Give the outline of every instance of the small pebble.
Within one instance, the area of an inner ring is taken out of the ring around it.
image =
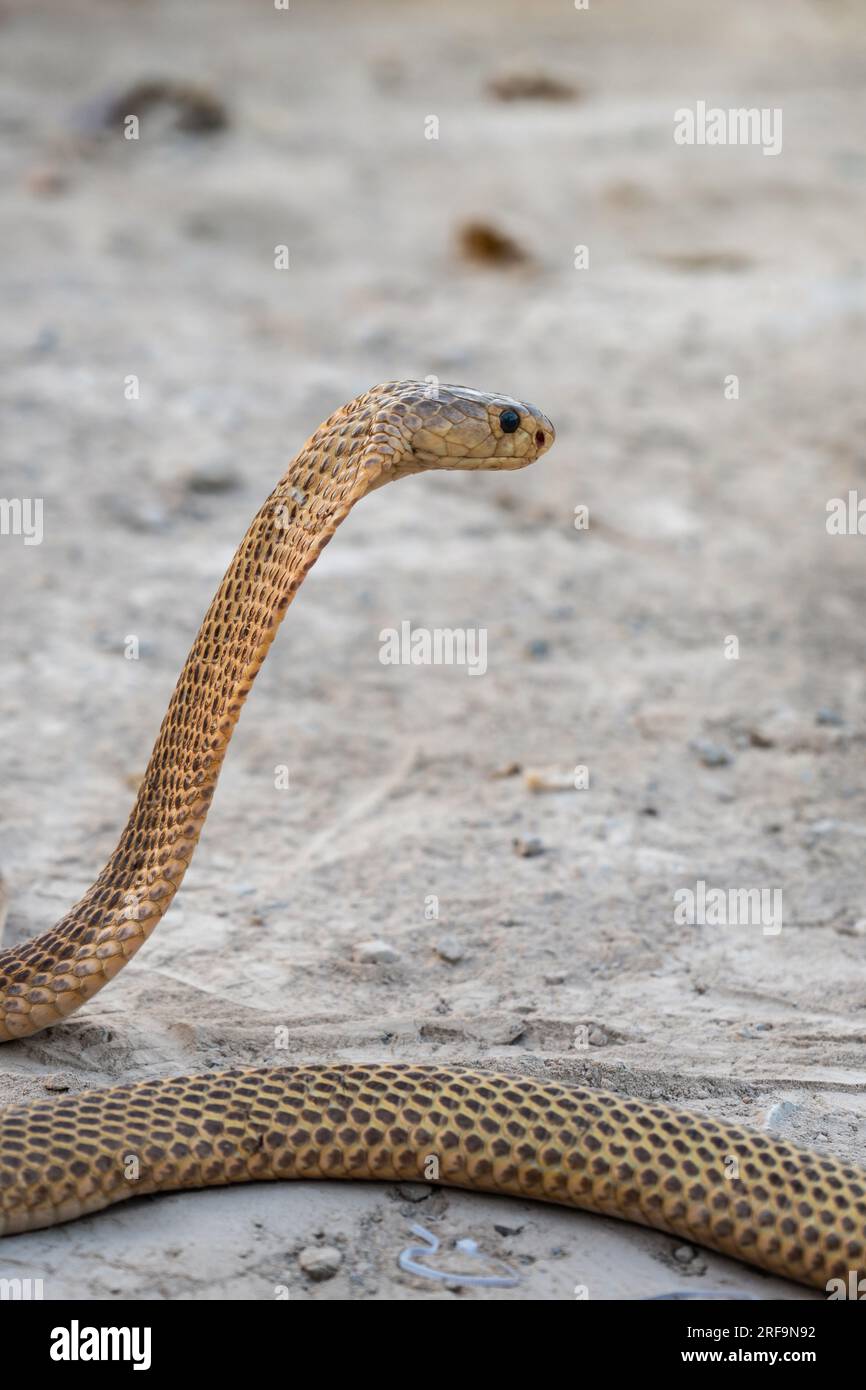
[[[609,1040],[606,1034],[601,1030],[597,1028],[593,1028],[588,1035],[588,1041],[591,1046],[606,1046]]]
[[[746,1039],[758,1036],[761,1032],[766,1031],[767,1024],[746,1024],[738,1031],[737,1036],[742,1039]]]
[[[748,731],[747,741],[747,745],[760,749],[771,749],[776,746],[775,741],[772,736],[757,728],[753,728]]]
[[[541,71],[526,71],[522,69],[503,73],[489,80],[487,86],[488,93],[503,102],[533,100],[564,102],[576,100],[582,96],[582,92],[569,81]]]
[[[844,724],[844,718],[836,711],[827,707],[822,707],[816,712],[815,719],[816,724],[827,726],[840,726]]]
[[[785,1100],[773,1104],[767,1112],[763,1124],[763,1129],[769,1131],[784,1130],[788,1128],[790,1121],[801,1111],[801,1106],[791,1101]]]
[[[494,769],[489,776],[494,779],[501,779],[511,777],[519,774],[522,770],[522,766],[519,762],[511,761],[498,768]]]
[[[354,950],[355,959],[360,963],[369,964],[387,964],[396,962],[399,958],[399,952],[384,940],[374,939],[357,944]]]
[[[440,940],[435,947],[437,955],[444,960],[450,963],[456,963],[463,959],[465,953],[463,948],[457,939],[454,935],[447,935]]]
[[[234,465],[225,459],[210,459],[201,461],[187,471],[184,480],[185,485],[189,491],[200,494],[217,494],[231,491],[240,486],[240,476]]]
[[[171,111],[176,129],[189,133],[203,134],[221,130],[228,124],[227,112],[220,98],[208,89],[170,78],[148,78],[132,84],[121,91],[108,94],[90,102],[78,114],[77,123],[84,132],[95,134],[99,128],[110,130],[119,127],[128,112],[141,116],[148,115],[161,106]]]
[[[545,853],[545,846],[539,837],[529,837],[527,838],[515,838],[512,842],[512,846],[514,853],[520,857],[536,857]]]
[[[466,259],[473,262],[494,265],[513,265],[527,260],[528,256],[524,249],[506,233],[491,223],[480,221],[472,221],[462,225],[457,231],[457,242],[460,253]]]
[[[308,1247],[301,1252],[298,1258],[298,1262],[303,1272],[316,1281],[320,1281],[332,1278],[338,1271],[342,1263],[343,1255],[337,1248],[330,1246]]]
[[[674,1259],[681,1264],[690,1264],[694,1259],[696,1254],[695,1250],[691,1247],[684,1245],[676,1248],[673,1253]]]
[[[431,1188],[427,1184],[408,1182],[404,1182],[398,1184],[396,1189],[399,1195],[406,1200],[415,1203],[419,1203],[428,1199],[431,1194]]]
[[[690,742],[689,747],[706,767],[716,767],[729,765],[733,760],[732,754],[724,746],[705,739],[698,739]]]

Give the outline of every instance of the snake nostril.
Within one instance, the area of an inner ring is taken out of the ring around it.
[[[535,434],[535,441],[537,446],[541,447],[545,442],[546,437],[544,431],[540,429],[538,429]]]

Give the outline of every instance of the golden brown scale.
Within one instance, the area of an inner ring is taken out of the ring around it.
[[[241,1069],[202,1076],[150,1081],[15,1107],[3,1112],[0,1130],[0,1235],[47,1226],[138,1195],[263,1179],[312,1178],[431,1180],[447,1185],[534,1198],[610,1214],[676,1234],[794,1279],[823,1286],[828,1279],[865,1271],[866,1185],[862,1176],[835,1161],[732,1126],[665,1107],[564,1084],[480,1073],[457,1067],[344,1064]]]
[[[482,1074],[455,1067],[368,1065],[263,1068],[147,1082],[13,1107],[0,1112],[0,1235],[52,1225],[135,1195],[259,1179],[299,1177],[411,1178],[538,1198],[618,1216],[668,1231],[819,1288],[831,1278],[866,1273],[866,1177],[829,1159],[748,1131],[674,1110],[563,1084]],[[314,560],[358,499],[391,479],[432,468],[495,469],[523,467],[549,448],[555,434],[548,419],[528,404],[459,388],[400,382],[377,387],[334,414],[309,440],[254,520],[214,598],[179,679],[128,824],[113,855],[87,895],[52,929],[23,946],[0,952],[0,1041],[25,1037],[71,1013],[113,977],[153,930],[177,891],[200,834],[234,725],[288,605]]]

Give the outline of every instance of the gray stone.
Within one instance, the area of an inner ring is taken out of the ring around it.
[[[727,748],[710,740],[704,739],[691,740],[690,747],[704,766],[717,767],[730,765],[733,760],[733,756]]]
[[[373,939],[358,944],[354,949],[354,956],[358,962],[366,964],[388,964],[396,962],[399,958],[399,952],[388,943],[381,939]]]
[[[413,1203],[419,1203],[429,1198],[431,1194],[431,1188],[425,1183],[403,1182],[398,1184],[396,1189],[399,1195],[404,1199]]]
[[[435,948],[440,958],[450,963],[456,963],[463,959],[465,952],[455,935],[449,934],[440,939]]]
[[[544,854],[545,848],[542,841],[537,837],[529,837],[525,838],[515,838],[512,842],[514,853],[520,857],[536,857]]]
[[[343,1258],[342,1254],[336,1247],[330,1246],[304,1248],[297,1259],[302,1271],[315,1281],[320,1281],[332,1278],[338,1271],[342,1263]]]

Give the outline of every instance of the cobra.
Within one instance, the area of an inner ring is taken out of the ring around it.
[[[412,1179],[546,1200],[646,1224],[818,1288],[866,1272],[866,1176],[832,1158],[711,1118],[562,1081],[494,1075],[461,1067],[370,1062],[361,1064],[272,1066],[140,1082],[13,1106],[0,1112],[0,1235],[51,1226],[133,1196],[260,1179],[303,1178]],[[311,566],[357,501],[389,481],[433,469],[517,469],[534,461],[554,443],[554,427],[536,407],[504,396],[414,382],[390,382],[372,389],[333,414],[311,436],[250,524],[202,624],[174,691],[128,823],[112,856],[88,892],[51,930],[0,954],[0,1040],[20,1039],[64,1019],[112,979],[149,937],[176,894],[198,841],[236,721],[286,610]],[[130,1181],[127,1157],[137,1154],[136,1181]]]

